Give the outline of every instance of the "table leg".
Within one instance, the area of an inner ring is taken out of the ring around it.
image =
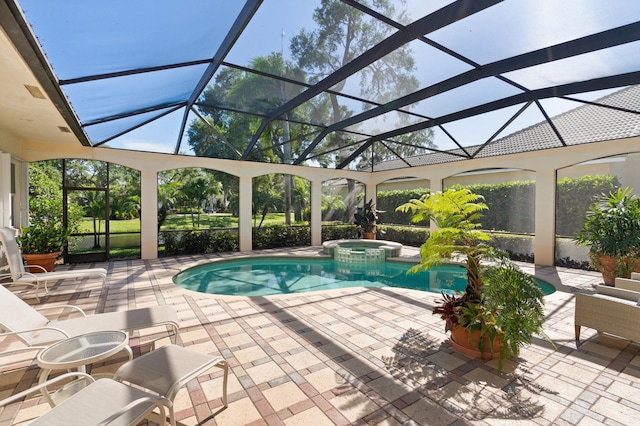
[[[125,345],[124,350],[127,352],[129,360],[130,362],[133,358],[133,355],[131,347],[129,345]]]
[[[41,391],[42,394],[45,399],[49,404],[51,407],[55,407],[55,404],[47,388],[43,387]],[[52,370],[46,369],[42,369],[42,372],[40,377],[39,384],[41,384],[47,381],[49,374]]]

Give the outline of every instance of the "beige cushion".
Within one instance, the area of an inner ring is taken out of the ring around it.
[[[620,288],[637,292],[640,292],[640,281],[633,279],[619,278],[615,278],[615,284],[614,284],[616,288]]]
[[[638,292],[622,288],[608,286],[596,285],[596,292],[599,294],[606,295],[622,299],[629,301],[638,302],[640,299],[640,292]]]

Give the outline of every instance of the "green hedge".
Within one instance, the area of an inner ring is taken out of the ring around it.
[[[310,227],[306,225],[277,225],[258,228],[253,228],[252,233],[252,246],[254,250],[272,248],[311,245]]]
[[[515,181],[498,184],[480,184],[464,186],[473,192],[483,196],[489,209],[483,212],[483,217],[481,218],[482,228],[486,230],[495,230],[522,233],[534,233],[535,227],[535,181]]]
[[[565,178],[558,181],[558,188],[556,198],[556,235],[568,237],[572,237],[582,229],[589,207],[595,200],[595,198],[604,193],[607,194],[613,191],[621,185],[617,177],[609,175],[596,175],[592,176],[585,176],[575,179]]]
[[[517,181],[498,184],[482,184],[466,186],[475,193],[484,196],[489,209],[483,213],[482,224],[485,229],[525,233],[533,233],[534,227],[534,214],[535,182],[531,181]],[[396,224],[407,225],[411,224],[411,213],[395,212],[396,208],[412,199],[418,199],[425,194],[429,193],[429,189],[412,189],[407,190],[380,191],[377,195],[377,208],[386,212],[380,214],[380,223],[385,224]],[[429,226],[428,221],[416,225]]]
[[[411,225],[411,213],[396,212],[396,208],[412,199],[419,199],[424,195],[429,193],[430,189],[420,188],[417,189],[403,190],[381,191],[377,192],[377,201],[376,208],[384,213],[379,213],[379,223],[384,224],[390,224]],[[429,226],[429,222],[425,223],[416,223],[416,225]]]
[[[377,238],[383,240],[394,241],[408,246],[419,247],[427,240],[430,234],[429,228],[424,227],[391,225],[379,225],[377,228]]]
[[[516,181],[496,184],[478,184],[465,187],[484,197],[489,210],[484,212],[481,221],[483,229],[527,234],[535,232],[535,181]],[[595,197],[603,193],[608,193],[620,186],[618,179],[610,175],[589,175],[578,178],[565,178],[558,181],[556,191],[556,234],[571,237],[581,229],[589,207],[593,202]],[[395,212],[396,208],[412,199],[417,199],[429,192],[427,188],[406,190],[380,191],[377,195],[378,199],[377,208],[386,212],[380,214],[380,224],[410,225],[410,214]]]
[[[376,231],[376,238],[382,240],[394,241],[404,245],[418,247],[425,242],[429,235],[429,229],[425,227],[393,225],[378,225]],[[322,225],[322,242],[326,241],[344,239],[351,239],[358,238],[358,227],[351,225]]]
[[[490,233],[492,239],[488,245],[507,252],[511,260],[534,263],[534,253],[533,249],[534,241],[534,237],[530,235],[524,235],[501,233]]]
[[[330,225],[322,225],[321,230],[321,238],[322,242],[326,241],[343,239],[347,239],[358,238],[359,231],[358,227],[352,224],[335,224]]]
[[[239,249],[238,235],[227,230],[207,230],[175,231],[161,231],[161,237],[164,242],[164,249],[160,252],[165,256],[185,254],[198,254],[234,251]],[[253,249],[261,249],[310,245],[310,228],[306,226],[280,226],[253,228]],[[426,241],[429,235],[429,229],[424,227],[411,226],[381,225],[377,227],[377,239],[397,242],[407,246],[419,247]],[[494,234],[491,245],[507,251],[512,259],[533,262],[532,247],[534,237],[509,234]],[[322,225],[322,241],[344,239],[357,238],[358,228],[353,225]]]
[[[227,230],[215,230],[207,229],[205,230],[175,231],[161,231],[160,235],[164,243],[163,255],[196,254],[235,251],[239,250],[239,246],[238,235]]]

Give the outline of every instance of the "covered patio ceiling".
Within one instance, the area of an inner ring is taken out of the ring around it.
[[[544,148],[565,146],[570,138],[553,118],[584,104],[601,107],[606,114],[640,115],[638,104],[622,105],[605,101],[613,91],[640,83],[640,3],[635,0],[460,0],[456,1],[390,0],[276,0],[218,1],[206,0],[170,1],[142,0],[45,2],[36,0],[2,0],[0,24],[78,140],[84,145],[185,155],[368,171],[386,170],[424,164],[414,159],[435,153],[442,163],[502,153],[493,142],[510,140],[507,136],[543,121],[556,138]],[[528,147],[504,147],[506,153]],[[596,142],[583,137],[579,143]]]

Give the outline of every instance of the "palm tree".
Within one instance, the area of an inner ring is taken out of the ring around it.
[[[186,182],[182,187],[182,194],[190,205],[192,224],[195,228],[200,226],[200,213],[203,203],[206,202],[210,195],[214,194],[217,190],[217,187],[211,183],[208,177],[200,176]],[[197,213],[197,225],[194,219],[194,209]]]
[[[457,255],[464,256],[467,276],[467,285],[464,296],[466,301],[481,301],[484,285],[480,271],[480,263],[483,257],[488,256],[493,257],[493,249],[484,243],[492,238],[484,231],[477,229],[481,226],[478,221],[481,217],[481,212],[488,209],[482,196],[474,193],[467,189],[451,189],[446,191],[426,194],[418,200],[414,199],[400,206],[395,210],[413,213],[412,222],[418,222],[429,219],[433,221],[438,228],[432,231],[430,236],[420,249],[421,262],[410,270],[415,272],[431,268]]]
[[[94,236],[94,243],[93,248],[100,248],[101,246],[99,233],[101,232],[101,221],[106,218],[104,217],[105,213],[105,204],[104,193],[100,191],[86,191],[86,198],[87,204],[85,208],[88,214],[92,217]]]
[[[293,179],[293,185],[291,189],[292,201],[294,205],[294,219],[297,223],[303,221],[303,212],[308,202],[310,195],[310,188],[306,180],[295,177]]]

